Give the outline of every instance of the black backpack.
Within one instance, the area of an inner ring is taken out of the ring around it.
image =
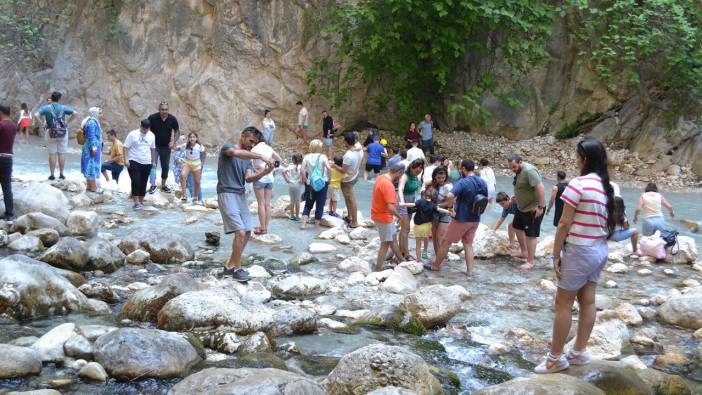
[[[674,255],[678,253],[679,251],[678,238],[679,232],[675,230],[660,230],[660,236],[665,242],[667,247],[673,247],[678,246],[677,250],[673,251],[673,248],[671,248],[671,253]]]
[[[487,190],[481,190],[481,184],[474,179],[471,179],[475,186],[478,191],[478,193],[474,196],[472,204],[471,213],[474,215],[480,215],[484,213],[487,207],[488,203]]]

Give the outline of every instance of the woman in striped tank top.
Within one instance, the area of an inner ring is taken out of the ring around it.
[[[578,365],[588,364],[590,360],[585,351],[595,320],[595,293],[600,274],[607,261],[608,253],[607,240],[613,232],[615,225],[614,214],[614,192],[609,180],[605,147],[598,140],[588,139],[580,142],[577,146],[577,162],[581,175],[571,180],[561,197],[564,204],[563,213],[558,226],[553,248],[554,268],[558,281],[558,288],[555,300],[555,315],[551,348],[545,361],[534,369],[536,373],[550,373],[567,369],[571,364]],[[570,351],[564,353],[565,342],[570,330],[572,306],[576,297],[580,306],[576,339]]]

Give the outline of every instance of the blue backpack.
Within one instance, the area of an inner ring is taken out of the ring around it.
[[[318,192],[322,190],[326,185],[326,180],[324,179],[323,172],[319,166],[319,162],[321,155],[320,153],[315,163],[315,167],[314,167],[311,175],[310,176],[310,185],[314,191]]]

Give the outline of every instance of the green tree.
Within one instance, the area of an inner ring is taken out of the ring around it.
[[[448,89],[454,78],[457,67],[468,52],[491,58],[492,70],[499,70],[501,79],[509,76],[514,80],[548,57],[543,46],[549,35],[553,15],[551,6],[538,1],[522,0],[361,0],[357,2],[333,1],[319,19],[321,26],[320,33],[329,45],[331,55],[320,58],[306,76],[311,93],[330,99],[336,107],[345,101],[355,83],[361,81],[374,89],[373,102],[379,110],[393,106],[404,116],[409,118],[425,111],[434,111],[444,107],[448,98],[449,108],[467,115],[487,116],[480,104],[480,96],[487,90],[498,90],[498,79],[493,72],[483,70],[463,92],[453,92]]]
[[[638,90],[643,108],[649,106],[654,98],[666,98],[675,104],[672,109],[677,114],[693,109],[702,99],[702,3],[698,0],[608,0],[604,1],[570,0],[560,9],[564,15],[571,14],[578,23],[574,31],[581,49],[580,55],[585,59],[590,59],[598,73],[612,91],[633,86]]]

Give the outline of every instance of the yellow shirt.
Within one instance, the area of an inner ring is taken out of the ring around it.
[[[341,183],[341,179],[343,178],[344,174],[340,171],[334,167],[332,167],[330,186],[332,188],[340,189]]]
[[[116,140],[112,143],[110,150],[110,159],[113,160],[117,157],[122,157],[118,160],[114,162],[118,164],[124,166],[124,148],[123,143],[118,140],[114,139]]]

